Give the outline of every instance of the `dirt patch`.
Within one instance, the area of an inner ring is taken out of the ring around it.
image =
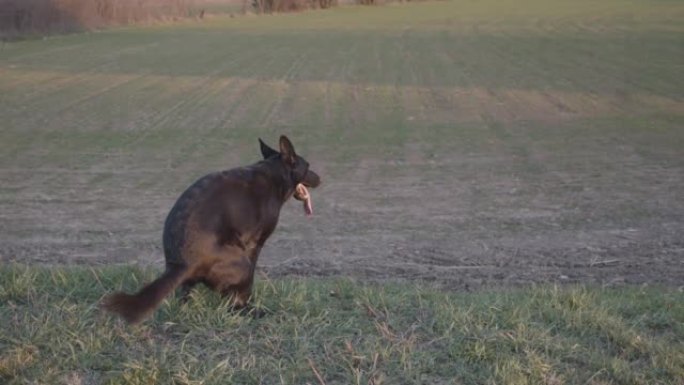
[[[343,169],[324,161],[320,168],[329,172],[323,188],[313,191],[316,215],[312,218],[303,217],[299,203],[292,201],[284,207],[279,228],[263,252],[260,263],[261,271],[270,277],[291,276],[351,276],[368,280],[403,280],[427,282],[454,289],[465,290],[496,286],[514,286],[535,282],[614,284],[645,284],[684,285],[683,209],[672,190],[639,188],[621,191],[621,197],[614,198],[621,186],[610,187],[615,180],[595,179],[576,171],[572,182],[547,170],[540,179],[528,173],[511,176],[504,170],[486,173],[492,164],[502,168],[504,160],[456,155],[430,163],[423,146],[407,145],[407,157],[416,163],[362,159],[353,167]],[[4,170],[0,258],[4,262],[52,264],[150,264],[162,267],[161,228],[165,214],[175,198],[174,193],[112,187],[136,184],[157,176],[155,171],[86,173],[57,170]],[[684,187],[673,169],[664,168],[654,175],[653,170],[632,171],[634,179],[666,181],[667,187]],[[619,210],[634,201],[644,212]],[[87,186],[107,180],[106,188],[92,189]]]

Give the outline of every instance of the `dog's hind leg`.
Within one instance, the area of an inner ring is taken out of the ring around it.
[[[215,263],[210,269],[206,278],[208,285],[226,297],[230,298],[233,303],[233,307],[237,309],[244,307],[247,303],[251,294],[251,289],[253,278],[253,267],[249,259],[250,258],[231,255],[227,258],[223,258],[220,262]]]

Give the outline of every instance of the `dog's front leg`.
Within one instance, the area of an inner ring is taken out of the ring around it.
[[[250,303],[252,295],[255,271],[258,258],[263,247],[263,245],[258,245],[253,248],[249,254],[250,267],[249,278],[245,284],[234,292],[234,309],[239,310],[241,314],[246,315],[250,314],[256,318],[260,318],[266,315],[266,311],[255,307]]]

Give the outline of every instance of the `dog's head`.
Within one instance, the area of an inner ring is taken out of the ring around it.
[[[283,162],[288,170],[290,170],[292,180],[295,185],[302,184],[307,187],[314,188],[318,187],[321,182],[320,177],[313,171],[309,167],[309,163],[302,157],[296,154],[294,147],[289,139],[284,135],[280,137],[279,145],[280,151],[276,151],[267,145],[260,139],[259,140],[262,154],[264,159],[269,159],[277,157]]]

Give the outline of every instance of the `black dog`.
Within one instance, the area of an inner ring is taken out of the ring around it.
[[[104,309],[117,313],[130,323],[140,322],[152,312],[171,291],[181,284],[185,297],[196,283],[202,283],[226,296],[230,297],[236,309],[245,308],[251,295],[256,263],[262,247],[276,227],[281,207],[291,196],[304,201],[309,215],[311,207],[306,187],[316,188],[320,183],[320,177],[309,169],[308,161],[296,155],[293,145],[287,137],[280,136],[280,153],[259,140],[264,160],[252,165],[206,175],[194,183],[179,197],[166,219],[163,235],[166,270],[160,277],[140,290],[137,294],[114,293],[106,298],[103,304]]]

